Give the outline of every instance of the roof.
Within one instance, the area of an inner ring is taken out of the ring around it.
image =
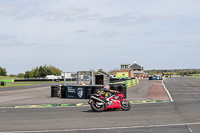
[[[135,63],[131,65],[130,68],[131,69],[143,69],[143,67]]]
[[[137,74],[145,74],[143,72],[139,71],[135,71],[132,73]]]
[[[97,72],[96,76],[97,75],[104,75],[108,76],[110,75],[104,72]]]

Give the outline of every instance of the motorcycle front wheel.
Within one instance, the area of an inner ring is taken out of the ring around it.
[[[99,105],[97,104],[100,102],[96,101],[92,101],[91,103],[91,107],[93,111],[97,112],[101,112],[105,110],[105,104]]]
[[[126,101],[122,101],[121,104],[121,109],[127,111],[129,111],[131,107],[131,106],[129,102],[125,100]]]

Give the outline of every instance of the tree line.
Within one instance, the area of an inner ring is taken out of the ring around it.
[[[0,67],[0,76],[7,76],[7,72],[5,68]]]
[[[166,69],[164,70],[145,70],[146,73],[151,74],[161,74],[174,75],[172,74],[180,75],[184,75],[188,76],[198,74],[200,74],[200,69],[172,69],[168,70]]]
[[[45,65],[43,66],[37,67],[33,69],[30,71],[26,71],[24,75],[24,78],[35,78],[39,77],[43,78],[47,76],[48,75],[61,75],[61,71],[62,72],[60,69],[53,66],[49,66]]]
[[[11,77],[27,78],[43,78],[47,76],[48,75],[61,75],[61,71],[62,72],[60,69],[50,65],[50,66],[45,65],[43,66],[39,66],[38,68],[38,66],[29,71],[30,70],[26,71],[24,72],[26,73],[20,73],[16,75],[12,74],[8,75]],[[0,68],[0,76],[8,76],[7,73],[6,69],[1,67]]]

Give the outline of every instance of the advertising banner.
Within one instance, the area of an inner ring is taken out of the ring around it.
[[[83,86],[65,86],[67,87],[66,90],[66,98],[83,99],[85,99],[85,87]]]

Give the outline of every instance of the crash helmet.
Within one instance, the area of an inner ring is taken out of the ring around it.
[[[109,91],[110,89],[110,87],[105,85],[104,87],[105,91]]]

